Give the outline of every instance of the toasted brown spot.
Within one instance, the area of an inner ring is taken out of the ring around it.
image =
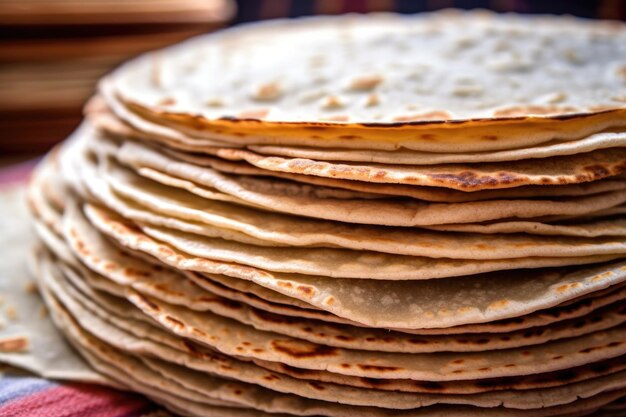
[[[396,116],[393,119],[394,122],[405,122],[424,121],[447,120],[453,116],[451,114],[445,111],[433,111],[424,113],[417,114]]]
[[[139,270],[132,268],[128,267],[124,269],[124,273],[129,276],[132,277],[149,277],[152,275],[149,271],[145,271]]]
[[[327,109],[338,109],[344,107],[346,104],[344,100],[341,97],[337,96],[329,96],[324,99],[322,104],[322,108]]]
[[[260,119],[266,117],[269,113],[269,109],[256,109],[252,110],[244,111],[240,113],[239,112],[239,117],[245,119]],[[245,136],[245,134],[241,133],[240,136]]]
[[[313,287],[305,285],[299,285],[295,288],[299,291],[304,294],[309,295],[309,296],[313,294],[315,290]]]
[[[592,278],[592,282],[595,282],[603,280],[610,277],[614,275],[614,273],[610,271],[607,271],[607,272],[600,274]]]
[[[530,115],[556,115],[564,113],[571,113],[576,111],[576,107],[567,106],[545,105],[521,105],[506,108],[495,111],[494,115],[498,117],[522,117]]]
[[[365,107],[372,107],[378,105],[380,102],[379,96],[376,94],[370,94],[366,99],[365,103]]]
[[[156,311],[160,311],[160,307],[147,298],[142,295],[138,293],[136,295],[137,299],[138,298],[144,303],[148,305],[151,309]]]
[[[604,166],[598,165],[593,165],[585,167],[584,168],[585,170],[591,172],[594,177],[597,178],[605,177],[609,175],[610,175],[610,173],[608,169],[607,170]]]
[[[383,366],[375,365],[361,364],[356,365],[362,370],[367,371],[387,372],[391,372],[396,371],[401,369],[402,368],[391,366]]]
[[[207,333],[201,330],[196,328],[192,328],[191,331],[195,334],[200,335],[202,337],[206,337],[207,335]],[[213,337],[212,338],[213,340]]]
[[[28,338],[24,336],[12,336],[4,339],[0,339],[0,352],[24,352],[28,349],[29,342]]]
[[[176,100],[172,97],[165,97],[158,102],[158,105],[163,106],[170,106],[176,104]]]
[[[302,376],[306,376],[311,374],[314,373],[310,371],[305,369],[299,368],[294,367],[280,363],[279,366],[285,373],[293,375],[294,374]]]
[[[295,358],[321,357],[337,355],[337,349],[328,346],[318,345],[302,341],[285,339],[283,340],[276,340],[271,342],[272,348],[277,351],[288,355]]]
[[[324,391],[325,389],[325,387],[320,384],[314,382],[310,382],[307,384],[313,388],[319,391]]]
[[[446,387],[442,384],[437,382],[427,381],[418,381],[420,382],[415,382],[415,386],[422,389],[432,392],[444,392]]]
[[[445,183],[455,183],[460,187],[470,189],[487,185],[498,185],[498,180],[492,176],[489,175],[479,176],[475,173],[470,171],[463,171],[463,172],[451,174],[452,173],[429,174],[430,178],[436,182]]]
[[[378,85],[383,81],[382,76],[375,74],[369,75],[363,75],[355,78],[351,81],[349,85],[349,89],[355,91],[366,91],[374,89]]]
[[[281,97],[283,93],[281,86],[278,82],[271,82],[260,85],[252,95],[253,99],[261,101],[272,101],[277,99]]]
[[[505,308],[509,303],[509,301],[504,299],[503,300],[499,300],[494,302],[489,305],[489,308],[494,309],[498,309]]]
[[[33,294],[36,294],[38,290],[38,288],[35,282],[31,281],[29,281],[25,284],[24,289],[27,293]]]
[[[364,385],[372,387],[377,387],[387,385],[389,382],[389,380],[376,378],[361,377],[359,378]]]
[[[159,246],[158,250],[159,252],[160,253],[165,256],[171,256],[175,254],[172,250],[168,248],[163,246]]]
[[[172,324],[177,327],[183,328],[185,327],[184,323],[179,320],[168,315],[164,317],[166,318],[165,319],[168,323]]]

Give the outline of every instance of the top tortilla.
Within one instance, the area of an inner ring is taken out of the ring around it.
[[[145,118],[162,121],[218,140],[322,146],[360,147],[393,149],[401,147],[419,150],[449,150],[452,142],[468,150],[511,149],[559,138],[575,139],[623,123],[626,104],[626,31],[621,24],[560,17],[535,17],[474,12],[446,11],[409,17],[390,14],[299,19],[249,25],[206,36],[134,60],[118,69],[100,85],[108,102],[114,99]]]

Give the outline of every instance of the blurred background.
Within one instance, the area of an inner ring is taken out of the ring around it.
[[[504,12],[571,14],[583,17],[626,20],[626,0],[582,0],[578,1],[556,0],[547,1],[529,0],[238,0],[0,0],[0,167],[39,155],[68,135],[80,122],[82,105],[93,92],[97,79],[124,60],[141,52],[161,47],[201,33],[207,33],[229,25],[272,18],[322,14],[336,14],[352,12],[389,11],[412,13],[455,7],[468,9],[481,8]]]

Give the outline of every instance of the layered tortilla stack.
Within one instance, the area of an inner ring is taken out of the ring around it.
[[[91,366],[115,383],[144,394],[181,415],[198,416],[320,415],[329,416],[576,416],[620,413],[626,391],[626,178],[626,31],[622,25],[553,17],[527,17],[470,12],[443,12],[407,17],[380,15],[315,18],[250,25],[199,38],[129,62],[101,81],[99,95],[88,104],[84,125],[42,164],[30,187],[30,203],[41,242],[35,264],[41,289],[56,324]]]

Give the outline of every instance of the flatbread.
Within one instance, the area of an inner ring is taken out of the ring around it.
[[[441,328],[415,329],[395,329],[403,332],[417,334],[444,334],[495,333],[519,330],[556,323],[563,320],[582,317],[598,308],[626,299],[626,286],[619,284],[591,294],[573,299],[551,308],[536,311],[522,316],[481,323],[477,323]],[[363,324],[345,319],[316,308],[297,299],[291,298],[249,281],[225,276],[182,271],[186,276],[199,286],[229,299],[238,300],[244,299],[246,303],[268,312],[273,312],[287,316],[310,318],[326,322],[348,324],[354,326],[368,327]],[[138,252],[130,252],[140,257]]]
[[[505,333],[468,335],[435,336],[413,335],[374,329],[365,329],[344,324],[340,325],[295,317],[287,318],[227,299],[189,283],[182,277],[167,270],[160,270],[137,259],[130,259],[115,248],[109,248],[104,240],[95,236],[90,240],[89,251],[78,245],[73,246],[74,253],[84,263],[113,282],[108,282],[84,270],[83,276],[92,286],[115,295],[123,295],[123,290],[114,287],[118,285],[131,287],[139,292],[173,304],[185,306],[197,311],[207,311],[233,319],[261,330],[271,331],[309,341],[333,346],[378,351],[401,352],[462,351],[483,351],[529,345],[565,337],[572,337],[616,326],[626,320],[626,310],[617,303],[591,313],[583,318],[575,318],[555,325]]]
[[[441,13],[405,17],[393,15],[310,18],[296,22],[282,21],[250,25],[196,39],[151,55],[143,56],[122,66],[100,86],[143,117],[161,121],[206,137],[242,143],[263,143],[391,149],[400,147],[431,151],[449,150],[452,144],[456,152],[519,148],[558,138],[577,138],[619,123],[623,82],[620,70],[624,32],[621,26],[567,19],[464,12]],[[571,52],[544,54],[544,44],[549,42],[554,50]],[[504,126],[494,138],[494,122]],[[379,104],[366,106],[372,93]],[[603,48],[595,47],[593,42],[602,42]],[[490,59],[475,59],[487,53]],[[459,67],[467,75],[459,78]],[[488,89],[488,85],[498,85],[498,89]],[[243,58],[248,65],[238,65]]]
[[[246,281],[231,278],[225,281],[218,276],[204,276],[189,271],[185,276],[209,292],[234,301],[243,302],[261,310],[288,316],[314,319],[326,322],[347,324],[352,326],[361,324],[343,319],[320,310],[310,310],[314,307],[299,300],[290,298]],[[207,309],[207,304],[203,299],[202,291],[197,287],[185,285],[186,280],[182,280],[175,274],[171,274],[166,270],[157,275],[152,274],[149,268],[142,273],[130,273],[121,275],[110,267],[112,257],[119,258],[124,267],[121,272],[142,270],[141,263],[132,262],[120,251],[109,251],[109,269],[97,269],[99,264],[89,264],[89,257],[82,260],[102,273],[109,276],[116,282],[123,285],[131,285],[138,291],[162,298],[166,301],[190,306],[195,309]],[[610,289],[606,296],[599,294],[590,299],[572,300],[573,304],[555,308],[546,312],[538,311],[532,319],[527,316],[510,320],[504,320],[478,325],[466,325],[456,329],[456,333],[506,332],[550,324],[565,319],[574,319],[625,297],[621,295],[626,290]],[[454,333],[456,328],[420,330],[416,333],[423,334]],[[39,190],[39,174],[35,177],[32,188],[34,192]],[[60,215],[57,215],[56,222],[49,227],[60,230]],[[153,277],[148,281],[140,281],[144,273]],[[107,250],[107,246],[100,243],[98,251]],[[133,251],[132,256],[141,258],[143,254]],[[95,181],[90,183],[95,189]],[[97,241],[92,240],[92,247]],[[67,255],[59,254],[66,259]],[[80,250],[77,255],[81,255]]]
[[[482,235],[439,233],[413,229],[400,229],[350,225],[327,221],[302,219],[271,213],[261,213],[237,205],[225,203],[212,203],[187,193],[161,187],[121,170],[113,171],[111,181],[112,188],[121,192],[125,199],[114,193],[100,193],[116,209],[128,218],[136,221],[209,237],[215,237],[259,246],[312,247],[341,247],[349,249],[437,258],[442,257],[457,259],[484,259],[562,256],[580,256],[615,253],[619,253],[620,239],[600,237],[626,234],[622,219],[595,221],[588,225],[553,225],[536,222],[503,222],[492,225],[500,234],[487,243]],[[434,229],[478,231],[483,234],[488,227],[479,225],[452,225],[430,226]],[[499,229],[511,228],[510,233],[517,233],[534,227],[550,237],[538,237],[502,234]],[[560,237],[567,234],[597,237],[597,239],[578,239]],[[132,192],[127,183],[137,184],[138,192]]]
[[[626,117],[625,25],[566,18],[449,11],[416,16],[384,15],[327,17],[249,25],[206,36],[128,62],[103,79],[86,110],[87,120],[35,173],[27,199],[38,244],[31,264],[54,322],[85,362],[56,346],[46,353],[50,327],[46,321],[27,355],[29,337],[14,332],[35,330],[32,311],[23,327],[11,324],[9,337],[0,337],[0,359],[63,378],[89,378],[146,395],[176,413],[192,416],[465,417],[579,416],[621,412],[619,400],[626,395],[626,243]],[[66,354],[50,367],[47,357]]]
[[[532,200],[498,200],[452,204],[428,204],[409,200],[400,205],[397,200],[370,200],[328,199],[320,198],[319,191],[310,186],[300,187],[295,184],[282,184],[277,180],[258,180],[248,177],[230,177],[208,168],[180,162],[158,153],[138,149],[129,144],[124,144],[125,153],[121,151],[116,155],[121,161],[134,167],[140,174],[165,184],[186,189],[205,198],[212,198],[214,189],[237,198],[243,203],[268,210],[351,223],[376,224],[391,226],[420,226],[453,223],[472,223],[512,217],[526,218],[556,215],[580,216],[622,204],[626,199],[623,191],[608,192],[595,196],[538,201]]]
[[[244,304],[223,299],[215,294],[185,284],[184,278],[178,277],[178,282],[165,279],[166,274],[155,274],[153,269],[146,265],[134,265],[132,267],[131,278],[121,279],[111,282],[86,271],[82,272],[83,277],[92,287],[123,297],[124,291],[117,285],[128,285],[139,292],[176,305],[181,305],[199,312],[209,311],[220,316],[230,318],[260,330],[270,331],[299,339],[330,346],[374,351],[415,353],[445,351],[467,352],[510,348],[537,344],[566,337],[574,337],[613,327],[626,321],[626,309],[619,302],[591,313],[581,318],[577,318],[542,327],[535,327],[514,332],[486,334],[458,334],[435,336],[407,334],[387,330],[370,329],[342,324],[326,323],[308,319],[293,317],[286,318],[281,315],[265,312]],[[121,264],[110,256],[104,256],[101,263],[95,266],[106,264],[109,268],[100,268],[102,275],[110,276],[111,272],[122,269]]]
[[[259,155],[248,151],[236,149],[224,149],[220,155],[227,159],[244,160],[255,166],[266,170],[357,181],[441,187],[464,191],[510,188],[527,185],[545,185],[574,184],[593,181],[621,174],[626,171],[625,157],[626,149],[622,148],[607,149],[572,155],[551,157],[538,160],[527,160],[502,163],[460,164],[444,164],[432,166],[376,164],[320,161],[309,159]]]
[[[301,387],[316,398],[322,397],[329,400],[334,395],[341,395],[336,399],[345,404],[358,405],[362,406],[369,403],[382,408],[395,408],[399,406],[406,409],[422,407],[441,402],[445,402],[489,406],[503,404],[508,408],[531,408],[533,402],[539,400],[543,406],[562,404],[568,402],[567,394],[572,402],[572,394],[568,394],[574,387],[563,390],[556,389],[559,395],[552,396],[550,390],[542,390],[543,395],[538,395],[530,391],[524,391],[523,396],[527,399],[523,402],[517,400],[519,393],[499,392],[494,395],[486,393],[473,396],[433,395],[410,395],[391,393],[380,393],[320,384],[325,389],[317,389],[325,393],[317,393],[309,386]],[[275,401],[282,395],[243,384],[232,383],[220,389],[220,379],[214,376],[204,375],[162,362],[158,360],[142,359],[153,370],[157,369],[163,375],[169,375],[171,379],[185,381],[182,385],[194,387],[196,391],[203,387],[202,391],[205,396],[198,398],[194,394],[190,399],[202,402],[204,398],[208,400],[215,397],[218,392],[224,392],[216,398],[222,400],[230,396],[230,400],[236,403],[240,401],[247,402],[247,406],[259,406],[259,397],[268,400],[275,397],[273,401],[268,401],[264,407],[280,407],[280,401]],[[76,313],[81,312],[78,321],[108,327],[111,333],[108,340],[117,332],[119,340],[116,344],[122,344],[121,340],[128,340],[133,338],[127,333],[122,333],[92,316],[89,310],[76,304],[77,300],[68,298],[72,293],[74,297],[79,294],[65,285],[69,291],[67,295],[60,287],[61,282],[58,277],[46,283],[48,288],[60,296],[66,306]],[[618,387],[623,381],[622,374],[618,373],[606,378],[595,379],[587,383],[580,383],[581,388],[588,393],[593,389],[587,385],[607,388],[607,381],[612,389]],[[127,372],[134,369],[146,373],[146,371],[138,368],[140,364],[114,351],[106,355],[115,357],[118,364],[126,364],[125,368]],[[101,354],[110,348],[93,339],[90,343],[97,346]],[[238,398],[232,396],[232,392],[237,390],[249,393]],[[306,400],[299,400],[294,398],[289,402],[292,406]],[[315,412],[310,408],[315,408],[316,403],[309,403],[309,412]],[[302,390],[295,387],[291,389],[302,394]],[[147,383],[155,385],[156,381],[151,381]],[[377,414],[376,410],[371,410],[373,415]],[[160,379],[155,374],[152,379]],[[334,411],[342,411],[330,409],[326,413]],[[573,399],[579,399],[574,393]],[[320,404],[321,408],[329,405]],[[98,332],[103,335],[103,329]],[[244,368],[251,366],[243,364]],[[545,401],[554,401],[549,404]]]
[[[145,133],[132,128],[109,114],[101,110],[87,119],[97,128],[121,140],[138,139],[136,146],[144,146],[146,142],[159,144],[162,151],[169,154],[182,161],[202,166],[207,166],[224,173],[243,175],[271,176],[304,183],[385,195],[405,196],[428,201],[443,202],[452,202],[475,201],[500,198],[547,197],[587,195],[622,189],[626,186],[622,177],[596,181],[591,184],[548,185],[534,186],[521,186],[513,188],[491,189],[469,193],[451,189],[398,184],[367,182],[298,174],[274,170],[265,170],[244,162],[221,159],[217,156],[233,158],[225,148],[227,145],[217,146],[200,143],[196,140],[178,138],[179,132],[171,131],[168,137],[162,136],[164,127],[158,127],[157,135]],[[425,159],[429,165],[438,159],[438,155],[450,155],[448,154],[432,154]],[[612,145],[619,146],[609,135],[607,146]],[[575,147],[579,141],[565,143]],[[243,153],[252,157],[259,157],[249,152]],[[181,152],[173,149],[180,149],[187,152]],[[200,155],[207,153],[214,156]]]
[[[130,368],[136,372],[120,372],[119,364],[115,365],[109,361],[109,366],[102,366],[102,356],[97,360],[88,349],[82,347],[81,351],[89,358],[90,362],[104,372],[115,378],[119,379],[121,374],[125,377],[122,381],[138,391],[152,393],[156,392],[165,395],[156,397],[158,401],[163,402],[169,407],[170,401],[179,397],[170,395],[167,391],[162,389],[166,387],[175,389],[180,394],[182,390],[179,384],[172,385],[174,380],[165,381],[161,380],[159,385],[158,376],[149,372],[150,368],[144,368],[138,369],[139,362],[134,362],[134,366]],[[93,347],[96,344],[101,355],[106,351],[110,359],[111,352],[110,348],[98,341],[87,333],[81,330],[74,324],[72,325],[72,319],[66,310],[64,311],[59,302],[55,300],[53,296],[46,292],[47,300],[54,306],[53,311],[58,324],[63,328],[67,330],[78,347],[81,344]],[[459,415],[474,415],[472,409],[467,407],[461,409],[445,407],[444,410],[440,410],[428,408],[429,416],[434,412],[438,415],[454,416]],[[612,394],[600,395],[592,400],[579,402],[576,404],[579,408],[583,408],[591,403],[593,409],[598,407],[598,404],[607,404],[621,393],[616,394]],[[150,385],[144,383],[138,382],[133,374],[138,371],[144,373],[149,373],[152,377],[150,382],[158,384],[160,389],[150,389]],[[202,406],[193,401],[186,400],[185,402],[180,402],[182,409],[190,409],[195,411]],[[367,413],[376,416],[385,412],[377,409],[366,409],[372,413]],[[159,367],[159,363],[153,360],[149,364],[163,372],[163,366]],[[420,416],[424,413],[417,411],[410,411],[405,414],[411,416],[415,415]],[[121,356],[112,354],[123,363],[129,361],[123,356]],[[207,410],[202,409],[202,416],[211,415],[211,409]],[[480,410],[481,416],[485,412],[489,413],[493,410]],[[350,416],[350,413],[346,414],[339,412],[338,416]],[[243,414],[236,415],[247,415],[245,410],[237,410],[238,413],[243,411]],[[499,413],[505,412],[508,416],[510,411],[498,410]],[[226,408],[225,413],[220,415],[231,415]],[[205,398],[204,404],[211,401]],[[550,409],[546,411],[552,412],[556,409]],[[313,412],[318,412],[318,410],[310,410]],[[333,408],[339,407],[328,405]],[[264,415],[257,412],[257,415]],[[118,330],[117,335],[121,335]],[[293,407],[293,402],[289,404]],[[395,414],[400,411],[394,411]],[[153,381],[157,378],[157,382]],[[187,384],[191,383],[187,380]],[[516,415],[514,411],[512,415]],[[83,319],[82,316],[79,320]],[[170,367],[170,373],[172,368]],[[364,410],[358,410],[363,412]],[[329,415],[335,415],[334,413]],[[404,415],[405,413],[399,414]]]
[[[623,236],[626,231],[626,220],[619,217],[614,218],[582,221],[566,223],[557,223],[553,224],[535,221],[507,221],[478,224],[454,224],[431,226],[427,226],[427,228],[433,230],[459,232],[466,232],[488,234],[524,233],[548,236],[573,236],[580,237],[597,238],[605,236]]]
[[[504,288],[493,289],[493,285],[498,282],[498,273],[460,279],[416,281],[387,281],[332,278],[297,274],[276,273],[247,266],[195,257],[176,250],[118,222],[112,222],[110,218],[102,218],[98,224],[100,230],[124,246],[150,254],[165,263],[180,269],[187,269],[216,274],[223,274],[251,281],[289,296],[305,300],[309,303],[343,317],[369,325],[380,327],[414,328],[414,325],[401,325],[405,317],[411,317],[409,322],[420,323],[419,327],[442,327],[501,319],[552,306],[576,297],[620,283],[626,276],[626,268],[619,262],[558,272],[551,270],[537,272],[519,271],[500,273]],[[71,237],[85,235],[78,230],[88,230],[88,224],[76,211],[66,217],[65,234]],[[369,310],[369,314],[360,316],[347,313],[355,308]],[[379,317],[373,320],[366,320],[377,303],[381,309],[374,309]],[[481,300],[481,308],[472,307],[467,303],[471,301]],[[98,219],[96,209],[89,209],[93,221]],[[423,302],[415,301],[413,293],[425,297]],[[455,293],[454,298],[459,305],[452,304],[451,292]],[[406,313],[399,315],[397,309],[406,309]],[[466,290],[468,298],[459,294]],[[528,274],[532,274],[533,280],[528,280]],[[386,294],[381,300],[378,294]],[[432,305],[432,310],[425,305]]]
[[[421,152],[402,149],[394,151],[352,150],[325,148],[285,146],[257,145],[248,147],[253,151],[265,155],[328,161],[362,162],[401,165],[432,165],[456,163],[497,162],[513,161],[585,153],[599,149],[619,147],[626,145],[626,136],[622,130],[597,133],[575,141],[559,141],[545,143],[540,146],[492,152],[459,154],[453,153],[445,153]]]

